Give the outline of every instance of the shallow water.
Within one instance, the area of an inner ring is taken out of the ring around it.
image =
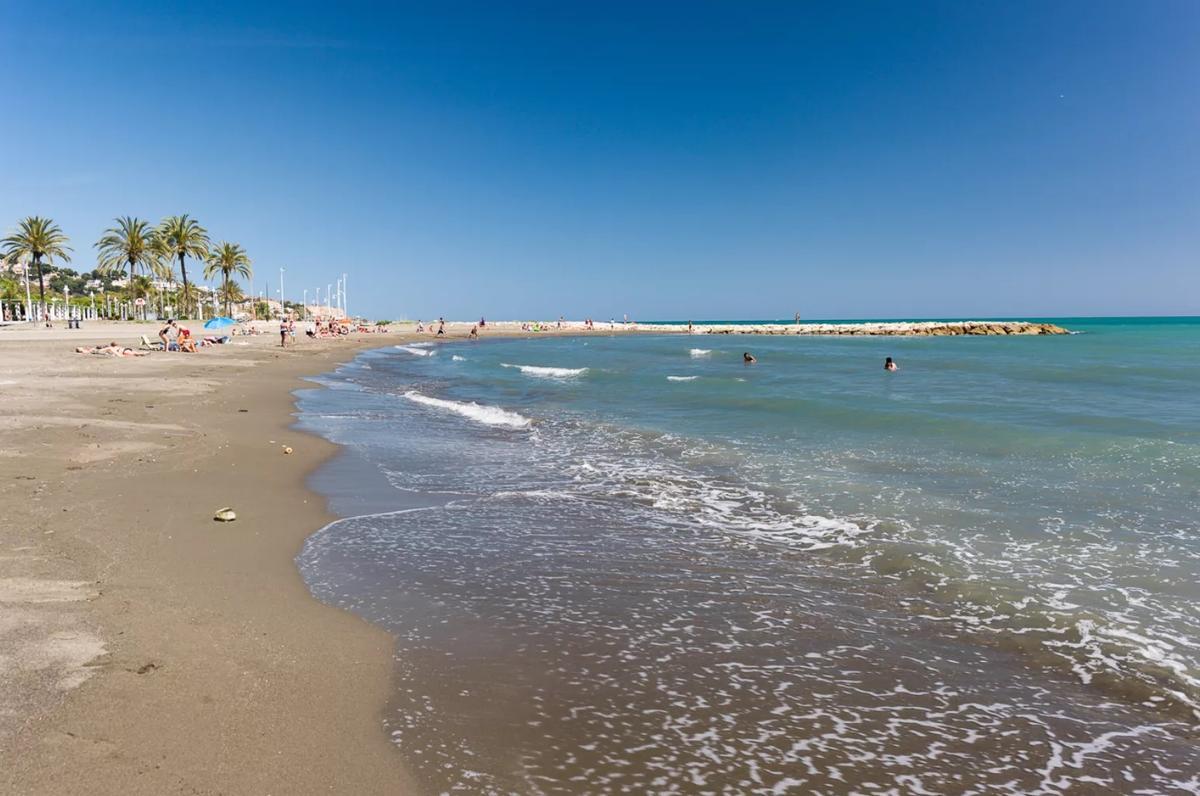
[[[301,395],[301,424],[342,444],[374,478],[343,478],[334,490],[342,520],[311,539],[299,561],[313,592],[379,622],[399,636],[397,689],[388,724],[396,744],[430,791],[497,792],[1062,792],[1198,792],[1200,707],[1200,405],[1200,323],[1184,320],[1068,320],[1079,336],[1030,338],[592,337],[394,348],[366,353]],[[900,373],[881,370],[886,355],[897,357]],[[740,363],[748,348],[760,364]]]

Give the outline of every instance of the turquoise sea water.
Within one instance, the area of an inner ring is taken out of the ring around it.
[[[399,675],[389,731],[430,790],[553,792],[607,791],[988,792],[1198,792],[1200,681],[1200,325],[1198,319],[1048,319],[1081,333],[1062,337],[936,337],[594,336],[395,347],[367,353],[301,395],[301,425],[346,445],[362,468],[381,477],[338,483],[340,521],[310,540],[300,564],[315,592],[397,632]],[[884,356],[896,358],[900,372],[883,371]]]

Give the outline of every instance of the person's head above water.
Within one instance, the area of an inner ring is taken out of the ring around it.
[[[748,363],[752,363],[756,362],[756,358],[748,352],[744,352],[743,357],[744,362]]]
[[[886,357],[884,365],[885,370],[892,371],[899,369],[891,356]]]

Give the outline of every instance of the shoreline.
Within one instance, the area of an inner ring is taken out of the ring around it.
[[[1083,561],[1102,569],[1079,589],[1111,583],[1085,539],[1066,552],[1052,527],[1012,579],[1009,528],[1039,527],[1003,504],[1006,489],[1035,477],[1054,488],[1054,453],[1087,449],[1094,430],[1085,420],[1061,437],[1043,431],[1059,412],[1046,393],[1018,390],[1021,420],[1004,422],[1014,402],[992,400],[998,391],[1055,370],[1077,377],[1074,406],[1089,408],[1090,374],[1110,344],[1100,335],[1034,347],[986,344],[968,361],[959,342],[922,344],[913,380],[847,369],[845,342],[761,342],[773,374],[760,378],[729,359],[734,339],[697,358],[692,342],[664,336],[618,342],[605,335],[589,348],[577,339],[443,351],[373,352],[300,401],[306,422],[374,463],[374,481],[347,462],[331,485],[371,496],[350,520],[311,540],[300,566],[324,600],[347,606],[398,634],[402,673],[390,716],[405,763],[429,791],[523,791],[522,782],[617,784],[636,790],[703,784],[714,791],[759,785],[841,789],[916,778],[945,793],[974,786],[1037,788],[1039,771],[1056,769],[1059,748],[1096,748],[1097,758],[1077,767],[1078,783],[1164,783],[1192,757],[1186,726],[1152,668],[1123,667],[1120,677],[1086,679],[1101,656],[1088,638],[1064,651],[1056,642],[1085,613],[1054,592]],[[953,418],[924,423],[919,398],[935,390],[978,408],[967,430]],[[474,407],[522,412],[540,431],[494,428]],[[1070,517],[1078,503],[1038,490],[1029,510]],[[420,513],[391,511],[397,489],[413,501],[454,500]],[[426,408],[393,401],[408,385],[445,400]],[[807,464],[844,453],[856,461],[825,476]],[[664,384],[664,375],[687,372],[712,380],[689,387]],[[830,740],[811,749],[817,762],[794,756],[796,738]],[[1172,638],[1156,617],[1142,615],[1148,638]],[[963,510],[944,501],[970,488],[975,503]],[[862,435],[875,414],[894,430]],[[914,466],[911,451],[929,445],[930,459]],[[765,394],[757,406],[736,399],[752,389]],[[979,535],[979,547],[961,543],[960,527]],[[1147,598],[1170,617],[1169,594]],[[981,742],[988,754],[970,768],[953,761],[975,758]],[[988,368],[999,379],[962,378]],[[1100,749],[1094,743],[1111,737],[1128,739]],[[930,497],[905,501],[915,485]]]
[[[0,337],[4,437],[0,473],[10,521],[0,535],[0,634],[8,654],[0,663],[0,790],[17,793],[308,792],[345,789],[361,794],[410,791],[412,782],[380,725],[392,678],[394,645],[391,634],[311,595],[293,561],[308,537],[335,518],[306,481],[339,447],[295,428],[295,390],[305,385],[301,378],[330,370],[366,348],[398,342],[400,335],[352,335],[350,340],[306,341],[282,353],[268,334],[195,355],[163,354],[120,360],[72,354],[74,343],[129,338],[128,330],[99,325],[65,338],[51,330],[41,341]],[[236,508],[236,522],[214,523],[213,512],[224,505]]]

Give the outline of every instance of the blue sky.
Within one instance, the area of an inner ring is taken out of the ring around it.
[[[348,272],[351,309],[377,317],[730,317],[874,317],[1200,313],[1200,2],[656,3],[221,4],[0,2],[0,228],[28,214],[50,215],[74,238],[76,268],[94,264],[92,243],[116,215],[193,214],[218,238],[241,242],[255,260],[257,292],[285,266],[290,299]]]

